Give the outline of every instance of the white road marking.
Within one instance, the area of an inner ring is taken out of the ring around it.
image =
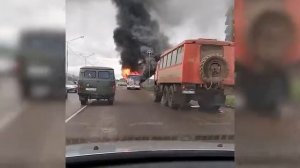
[[[66,123],[72,119],[74,117],[82,111],[88,106],[86,105],[84,106],[77,111],[75,113],[65,120],[65,124]]]
[[[1,130],[3,129],[11,123],[12,123],[13,119],[14,121],[20,113],[21,112],[12,111],[11,112],[7,112],[5,115],[1,116],[0,123],[0,130]]]

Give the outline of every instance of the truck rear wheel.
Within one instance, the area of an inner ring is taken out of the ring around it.
[[[82,106],[83,105],[87,105],[87,103],[88,99],[84,98],[86,99],[81,99],[80,101]]]
[[[177,98],[178,100],[178,95],[177,97],[174,89],[174,87],[170,86],[169,89],[168,102],[168,106],[172,108],[173,109],[177,109],[179,108],[179,104],[176,102],[178,102]]]
[[[188,95],[180,94],[178,97],[179,104],[179,108],[183,109],[187,109],[189,107],[189,103],[191,100],[191,99]]]
[[[205,102],[207,101],[198,101],[199,106],[200,104],[200,109],[210,111],[218,111],[221,106],[219,105],[213,105],[213,103],[211,102],[207,102],[209,101]]]
[[[203,93],[203,94],[198,100],[198,104],[200,105],[200,109],[212,111],[218,111],[221,106],[221,105],[225,104],[225,95],[221,92],[218,92],[214,93]]]
[[[166,85],[163,89],[162,99],[161,100],[161,104],[166,105],[164,106],[168,106],[168,102],[169,92],[169,87],[167,86]]]
[[[155,85],[154,90],[154,102],[160,102],[162,98],[162,93],[159,87],[160,86]]]

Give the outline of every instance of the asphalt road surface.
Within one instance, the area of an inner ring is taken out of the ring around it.
[[[22,99],[20,95],[20,88],[16,78],[13,76],[0,76],[0,137],[1,141],[0,142],[1,149],[0,154],[0,167],[11,167],[38,168],[42,167],[46,168],[59,167],[64,167],[65,144],[63,140],[65,131],[64,119],[65,103],[61,101],[31,101]]]
[[[212,136],[219,135],[228,140],[231,138],[234,133],[234,109],[222,108],[220,112],[211,112],[201,111],[196,107],[184,110],[174,110],[164,106],[159,103],[154,103],[152,97],[152,92],[144,90],[126,90],[126,88],[118,87],[116,93],[115,102],[113,106],[109,105],[105,102],[90,101],[87,106],[81,106],[77,94],[69,93],[69,94],[66,104],[66,132],[67,144],[70,144],[116,140],[135,138],[145,139],[150,138],[174,138],[178,137],[185,138],[203,138],[213,138]]]

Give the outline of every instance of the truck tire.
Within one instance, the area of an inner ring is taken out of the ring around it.
[[[170,86],[169,89],[168,104],[168,106],[172,108],[173,109],[177,109],[179,108],[179,104],[177,103],[178,101],[178,97],[175,92],[174,87]]]
[[[223,98],[224,95],[219,94],[221,93],[216,94],[208,93],[204,93],[201,97],[200,99],[199,97],[198,104],[200,105],[200,109],[202,110],[213,111],[218,111],[221,106],[220,104],[224,104],[225,102],[225,97]],[[220,96],[221,98],[222,99],[218,101],[220,102],[215,102],[214,100],[215,96]]]
[[[161,102],[162,97],[162,93],[159,87],[160,86],[155,85],[154,90],[154,102],[157,102],[155,103],[160,102]]]
[[[82,106],[83,105],[87,105],[87,103],[88,99],[82,99],[84,100],[80,100]]]
[[[214,105],[210,102],[198,101],[199,106],[200,104],[200,108],[201,110],[214,111],[218,111],[221,106],[219,105]]]
[[[209,55],[202,59],[200,66],[200,72],[202,80],[207,83],[216,83],[220,82],[225,79],[228,75],[229,71],[227,62],[226,61],[223,57],[214,55]]]
[[[164,86],[163,89],[163,93],[161,101],[161,104],[165,106],[168,106],[168,101],[169,91],[169,87],[168,86]]]
[[[182,94],[178,95],[178,100],[179,108],[182,109],[188,109],[189,107],[189,103],[191,100],[191,98],[186,95]]]

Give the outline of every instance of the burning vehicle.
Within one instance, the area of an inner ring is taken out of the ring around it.
[[[162,52],[164,50],[170,46],[168,41],[168,37],[161,32],[159,24],[156,20],[152,18],[148,10],[149,5],[146,1],[126,0],[128,1],[118,0],[114,0],[112,1],[117,8],[117,13],[116,18],[118,27],[114,30],[113,35],[114,41],[116,45],[116,49],[120,54],[120,63],[122,66],[122,74],[123,78],[127,79],[128,75],[134,75],[133,78],[140,78],[141,82],[145,81],[155,73],[156,64],[158,60],[157,60],[156,56],[159,56]],[[137,84],[136,87],[140,87]]]
[[[122,75],[125,80],[126,78],[126,82],[127,90],[135,89],[140,90],[141,88],[141,76],[139,72],[135,71],[131,72],[132,71],[128,68],[124,68],[126,69],[122,69]]]
[[[129,75],[127,79],[127,90],[134,89],[140,90],[141,86],[140,85],[140,75]]]
[[[155,80],[154,99],[155,102],[160,102],[165,105],[175,109],[187,106],[190,100],[196,100],[202,109],[211,110],[218,110],[225,102],[225,96],[224,91],[226,87],[233,87],[234,83],[234,50],[233,43],[229,42],[219,41],[211,39],[198,39],[194,40],[187,40],[172,48],[164,52],[161,56],[156,69],[154,80]]]

